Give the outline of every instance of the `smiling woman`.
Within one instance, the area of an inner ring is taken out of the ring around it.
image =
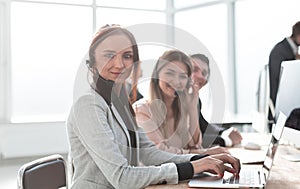
[[[170,152],[180,154],[185,154],[190,153],[192,149],[199,150],[202,142],[202,138],[197,119],[197,105],[198,91],[194,89],[192,94],[188,94],[188,90],[191,86],[190,79],[192,71],[192,65],[188,56],[183,52],[176,50],[170,50],[165,52],[157,61],[153,71],[149,87],[150,95],[150,99],[143,99],[137,102],[133,106],[136,113],[139,126],[144,128],[149,138],[161,149]],[[194,153],[200,153],[195,151],[194,151]]]
[[[106,39],[99,45],[97,47],[95,50],[96,69],[98,70],[99,74],[103,76],[105,79],[115,81],[119,78],[120,82],[129,76],[131,69],[133,65],[133,52],[130,40],[124,36],[119,34]]]
[[[172,98],[175,98],[178,94],[176,93],[183,91],[188,84],[188,71],[185,65],[180,62],[175,61],[170,64],[166,65],[161,71],[159,74],[159,85],[165,96]]]

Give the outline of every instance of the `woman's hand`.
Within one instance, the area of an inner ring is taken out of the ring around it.
[[[215,154],[217,155],[212,155],[210,156],[219,160],[223,161],[223,162],[231,165],[231,167],[229,166],[225,166],[225,170],[231,173],[235,174],[239,174],[241,166],[240,161],[239,159],[229,154]]]
[[[232,141],[232,145],[240,144],[243,138],[242,137],[239,131],[235,128],[233,128],[229,134],[228,136],[231,140]]]
[[[199,98],[199,90],[192,82],[189,87],[186,90],[185,88],[185,93],[187,104],[188,110],[190,110],[190,107],[197,107],[197,105]]]
[[[215,174],[220,178],[224,177],[224,172],[227,171],[234,174],[239,174],[240,170],[240,160],[234,157],[229,154],[217,154],[219,155],[215,155],[204,157],[204,158],[193,161],[191,163],[194,169],[194,173],[200,173],[205,171],[210,173]],[[229,164],[232,166],[226,165],[224,164]]]
[[[192,138],[189,143],[190,146],[201,146],[202,144],[202,134],[199,125],[199,121],[197,105],[198,103],[199,95],[198,91],[194,89],[192,84],[191,84],[184,90],[183,97],[183,104],[185,108],[184,108],[188,115],[188,122],[187,127],[189,131],[189,133]],[[188,89],[191,88],[193,88],[192,89]]]

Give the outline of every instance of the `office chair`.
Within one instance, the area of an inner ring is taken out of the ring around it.
[[[18,189],[58,189],[63,187],[67,188],[67,168],[66,163],[63,157],[58,154],[54,154],[56,155],[52,155],[45,157],[41,158],[25,164],[19,169],[17,177]]]

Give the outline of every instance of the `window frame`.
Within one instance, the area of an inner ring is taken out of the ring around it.
[[[1,11],[0,12],[1,16],[0,17],[0,41],[3,41],[0,45],[0,69],[0,102],[1,106],[0,107],[0,123],[4,122],[5,123],[9,122],[11,111],[10,106],[11,108],[11,74],[10,53],[11,55],[10,48],[10,3],[6,0],[1,0],[0,3],[0,7]]]

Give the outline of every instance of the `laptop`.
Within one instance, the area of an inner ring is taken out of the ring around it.
[[[199,187],[222,188],[229,188],[252,187],[264,187],[268,178],[274,159],[277,149],[287,117],[281,112],[280,112],[276,123],[273,130],[271,138],[263,164],[262,168],[253,169],[249,168],[244,168],[242,167],[240,172],[239,177],[234,177],[231,173],[225,172],[224,177],[220,179],[215,175],[206,172],[199,174],[195,174],[194,178],[188,182],[189,187]]]

